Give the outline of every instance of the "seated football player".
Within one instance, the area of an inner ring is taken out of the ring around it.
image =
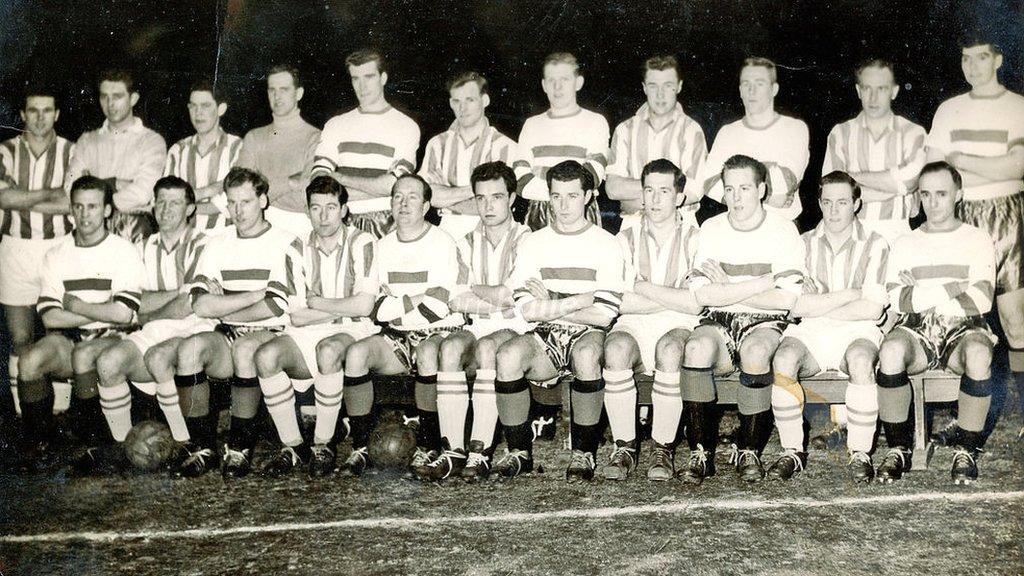
[[[409,465],[410,475],[437,457],[440,447],[436,396],[438,347],[442,339],[458,329],[464,322],[462,315],[449,310],[449,299],[458,281],[459,265],[456,244],[448,234],[424,219],[430,209],[431,188],[419,175],[404,174],[397,179],[392,189],[391,211],[396,227],[378,242],[378,275],[380,288],[370,316],[374,322],[386,324],[382,332],[348,345],[342,352],[342,344],[331,338],[320,345],[320,369],[323,374],[332,375],[340,371],[344,362],[345,402],[352,438],[352,450],[340,471],[347,476],[359,476],[372,464],[366,452],[373,426],[373,407],[374,393],[372,375],[395,375],[415,371],[415,401],[419,425],[416,436],[417,449]]]
[[[71,213],[75,226],[73,234],[64,237],[45,256],[42,269],[42,286],[37,308],[48,333],[19,357],[19,394],[28,450],[23,456],[31,458],[34,444],[44,438],[49,425],[53,405],[52,388],[48,379],[73,377],[74,395],[70,418],[78,437],[86,448],[73,459],[71,473],[87,473],[123,463],[123,453],[111,441],[101,410],[111,401],[99,395],[96,359],[102,351],[118,342],[135,327],[144,271],[138,251],[130,242],[107,231],[106,221],[113,209],[113,186],[93,176],[82,176],[73,183],[70,191]]]
[[[190,290],[193,309],[198,316],[218,321],[212,331],[203,332],[185,339],[177,348],[178,387],[190,389],[190,414],[211,424],[203,427],[201,437],[197,434],[192,437],[197,448],[213,451],[216,443],[216,427],[209,412],[210,386],[231,386],[231,428],[221,458],[221,471],[224,479],[242,477],[251,472],[253,452],[258,438],[257,413],[261,397],[254,358],[256,349],[279,334],[287,323],[289,299],[295,295],[297,283],[302,282],[302,243],[292,234],[273,226],[264,219],[269,183],[260,173],[237,167],[230,170],[224,181],[227,205],[235,227],[210,238],[201,257],[194,283]],[[206,472],[206,459],[189,458],[181,464],[180,476],[193,477]]]
[[[698,484],[715,473],[714,454],[718,439],[715,376],[740,369],[740,385],[737,392],[740,425],[732,459],[742,479],[752,483],[765,477],[761,457],[773,428],[771,407],[772,385],[771,358],[788,323],[787,316],[802,289],[805,248],[794,225],[786,217],[764,208],[766,169],[763,164],[747,156],[737,155],[726,160],[722,172],[727,212],[705,221],[700,229],[700,240],[689,286],[708,307],[700,326],[694,330],[684,346],[681,386],[687,420],[687,441],[693,448],[689,464],[682,477],[685,481]],[[749,282],[755,283],[772,280],[759,292],[749,296]]]
[[[608,462],[600,471],[606,479],[625,480],[637,464],[636,411],[637,394],[634,378],[634,372],[654,373],[652,434],[655,444],[648,472],[649,480],[666,480],[672,477],[671,448],[675,441],[682,405],[678,382],[679,365],[667,366],[659,362],[657,352],[664,348],[681,349],[690,332],[698,325],[701,307],[688,291],[678,291],[691,297],[686,301],[673,293],[657,289],[662,287],[679,288],[691,268],[697,244],[697,228],[683,219],[677,210],[684,200],[686,179],[681,170],[669,160],[659,159],[646,164],[641,173],[642,191],[642,216],[638,225],[622,230],[617,237],[625,257],[628,281],[633,283],[632,289],[624,293],[619,317],[606,339],[604,354],[605,407],[615,445]]]
[[[344,372],[340,371],[325,376],[319,371],[318,345],[329,338],[333,349],[341,353],[352,343],[380,331],[369,319],[379,289],[377,272],[376,239],[370,234],[343,223],[347,212],[348,190],[331,177],[322,175],[313,178],[306,190],[309,216],[313,232],[303,245],[305,285],[300,285],[293,307],[289,310],[290,324],[283,333],[258,348],[255,359],[261,390],[283,446],[279,453],[265,464],[262,471],[265,475],[276,476],[286,474],[298,465],[307,464],[310,476],[323,476],[333,473],[336,459],[335,432],[341,407]],[[312,448],[303,441],[296,412],[295,391],[305,392],[310,381],[314,389],[316,420]]]
[[[467,314],[469,323],[443,340],[439,350],[437,381],[437,401],[439,425],[444,450],[422,473],[434,481],[459,475],[470,482],[486,478],[489,473],[498,416],[494,390],[496,349],[505,341],[528,330],[529,326],[516,312],[506,281],[512,269],[519,244],[529,231],[528,227],[512,220],[511,207],[515,198],[516,182],[513,170],[502,161],[482,164],[473,170],[470,180],[479,218],[476,228],[457,240],[460,259],[459,288],[450,303],[451,310]],[[472,427],[468,447],[465,443],[466,419],[470,401],[473,407]],[[467,380],[467,372],[475,374],[471,398]]]
[[[962,180],[958,171],[944,161],[925,164],[921,172],[919,190],[926,221],[921,227],[897,239],[892,248],[888,265],[886,287],[898,318],[892,331],[886,335],[879,350],[878,391],[879,414],[889,449],[877,470],[876,480],[886,483],[898,480],[911,468],[914,424],[911,412],[911,385],[908,376],[935,368],[947,369],[961,376],[958,410],[959,437],[950,475],[955,484],[969,484],[978,478],[977,460],[983,443],[982,432],[991,399],[991,370],[993,346],[996,340],[983,316],[992,309],[995,277],[995,250],[990,236],[985,232],[961,221],[955,215],[956,204],[962,200]]]
[[[604,382],[601,371],[605,332],[616,317],[621,303],[625,271],[620,247],[614,236],[588,221],[584,208],[592,198],[596,184],[591,172],[573,159],[555,164],[546,174],[552,218],[548,225],[524,238],[519,247],[513,271],[508,281],[517,308],[525,320],[539,323],[531,332],[511,339],[499,348],[496,359],[497,377],[495,384],[498,411],[507,445],[507,452],[495,465],[494,472],[507,479],[533,470],[533,434],[528,420],[530,404],[530,382],[544,382],[566,373],[573,375],[570,390],[572,456],[566,474],[567,482],[592,481],[595,468],[595,456],[601,437],[600,419],[602,410]]]
[[[143,391],[156,396],[175,440],[181,444],[189,443],[190,437],[173,377],[155,383],[144,361],[145,355],[151,348],[168,340],[177,340],[212,329],[214,323],[194,315],[188,297],[188,291],[206,240],[205,235],[188,224],[196,204],[192,186],[174,175],[159,179],[154,187],[155,206],[153,211],[159,230],[142,242],[142,257],[145,271],[138,319],[142,327],[103,351],[96,362],[103,413],[115,441],[123,442],[132,426],[130,381]],[[179,455],[182,460],[190,454],[190,447],[184,446]]]
[[[806,251],[804,290],[794,305],[791,316],[802,320],[787,327],[773,360],[772,409],[784,453],[767,471],[770,478],[787,480],[806,466],[803,408],[805,396],[799,380],[830,370],[839,370],[850,377],[845,394],[848,417],[849,472],[854,482],[870,482],[874,474],[870,456],[878,410],[874,368],[882,333],[879,327],[888,301],[884,286],[888,246],[883,237],[868,230],[856,216],[861,207],[860,184],[845,172],[833,171],[820,179],[818,204],[822,212],[822,220],[814,229],[802,235]]]

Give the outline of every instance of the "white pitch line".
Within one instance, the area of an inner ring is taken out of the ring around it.
[[[817,508],[912,503],[941,500],[954,503],[982,501],[1001,501],[1024,500],[1024,491],[1006,492],[982,492],[960,493],[931,492],[902,495],[887,495],[837,498],[828,500],[785,499],[775,500],[752,499],[702,500],[624,507],[610,507],[485,515],[411,518],[397,517],[357,519],[303,523],[280,523],[257,526],[241,526],[226,528],[205,528],[125,532],[62,532],[38,534],[0,536],[0,543],[53,543],[75,541],[106,543],[121,540],[142,540],[191,538],[200,539],[243,534],[275,533],[332,529],[365,529],[386,528],[409,529],[425,525],[530,522],[556,519],[596,519],[658,514],[683,514],[699,510],[739,510],[743,511],[792,507]]]

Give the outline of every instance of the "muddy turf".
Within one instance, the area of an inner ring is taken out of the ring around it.
[[[403,574],[752,574],[1021,574],[1024,570],[1024,443],[1015,437],[1022,424],[1020,412],[1005,414],[980,463],[982,479],[970,487],[953,487],[948,480],[951,449],[938,448],[927,472],[915,472],[895,485],[854,486],[845,476],[845,449],[812,452],[807,470],[788,483],[765,481],[749,487],[740,481],[719,452],[719,474],[696,489],[677,481],[650,484],[643,475],[649,442],[642,445],[641,468],[626,481],[567,486],[562,477],[569,456],[562,448],[564,420],[555,441],[537,442],[534,458],[544,469],[511,482],[468,485],[455,481],[440,485],[404,480],[391,471],[368,472],[360,481],[337,477],[311,482],[301,473],[277,481],[253,476],[226,484],[216,472],[197,480],[172,480],[161,474],[69,479],[59,472],[24,476],[0,473],[0,575],[57,574],[207,575],[224,574],[378,575]],[[774,438],[765,455],[769,463],[779,448]],[[256,466],[274,447],[265,442]]]

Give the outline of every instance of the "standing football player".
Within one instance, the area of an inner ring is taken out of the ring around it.
[[[961,173],[963,180],[963,202],[958,206],[957,216],[962,221],[987,231],[995,242],[996,260],[995,304],[1009,351],[1010,368],[1017,388],[1024,393],[1024,241],[1024,183],[1024,97],[1005,88],[999,81],[998,72],[1003,63],[1003,56],[998,46],[986,38],[970,37],[961,44],[961,69],[972,90],[943,102],[937,110],[926,142],[928,161],[945,160]]]
[[[490,125],[484,112],[491,102],[486,78],[475,72],[465,72],[455,77],[448,85],[449,104],[456,118],[448,130],[431,138],[428,142],[419,175],[429,182],[433,190],[432,205],[441,209],[441,228],[457,239],[472,231],[481,222],[470,181],[473,171],[482,164],[497,161],[510,165],[515,154],[515,142]]]
[[[956,206],[963,196],[961,175],[949,163],[939,162],[925,164],[919,178],[920,194],[926,220],[918,229],[897,239],[891,251],[886,282],[890,300],[899,316],[895,326],[881,344],[877,377],[879,412],[889,449],[877,471],[877,480],[887,483],[898,480],[911,468],[914,422],[911,413],[911,387],[909,376],[939,366],[961,375],[960,392],[957,404],[959,429],[951,472],[955,484],[969,484],[978,478],[977,462],[984,439],[982,433],[991,400],[993,346],[996,341],[983,316],[992,308],[995,280],[995,249],[991,238],[985,231],[960,221],[956,215]]]
[[[440,345],[437,384],[438,419],[444,450],[429,466],[428,477],[435,481],[459,475],[470,482],[486,478],[489,474],[494,448],[493,444],[498,417],[494,390],[496,350],[502,343],[529,329],[529,324],[516,314],[510,291],[505,284],[512,270],[519,245],[529,232],[529,228],[511,218],[511,207],[515,198],[516,182],[514,171],[501,161],[481,164],[472,171],[471,182],[480,222],[475,229],[457,240],[460,258],[460,291],[450,301],[451,310],[467,314],[469,324],[446,338]],[[465,443],[466,418],[470,401],[473,407],[472,429],[468,448]],[[467,383],[467,372],[475,372],[471,398]]]
[[[321,370],[325,375],[341,371],[343,359],[345,374],[345,401],[351,429],[353,449],[341,470],[347,475],[359,476],[372,464],[366,452],[373,421],[372,413],[374,394],[372,375],[394,375],[415,371],[415,399],[419,425],[416,438],[417,448],[409,467],[411,475],[420,476],[423,468],[438,456],[441,444],[437,410],[437,355],[440,342],[463,324],[463,317],[449,308],[449,300],[457,284],[459,271],[457,247],[449,235],[424,219],[430,207],[431,187],[417,174],[403,174],[394,184],[391,203],[395,229],[380,240],[378,269],[380,289],[371,314],[372,321],[386,325],[382,332],[349,345],[343,350],[340,342],[331,339],[322,344]]]
[[[100,106],[105,117],[104,124],[98,129],[84,133],[78,140],[68,171],[66,187],[85,174],[108,180],[114,188],[114,212],[110,219],[110,231],[134,242],[139,241],[151,234],[155,227],[152,219],[153,185],[162,174],[167,150],[163,137],[143,125],[142,120],[133,115],[133,110],[141,95],[136,91],[131,73],[123,70],[108,70],[100,76],[98,85]]]
[[[909,219],[918,214],[919,202],[916,195],[917,177],[925,161],[925,132],[924,128],[892,112],[892,105],[899,91],[892,63],[882,59],[873,59],[863,62],[855,71],[855,88],[862,107],[861,113],[853,119],[836,125],[829,134],[822,170],[823,175],[836,171],[844,172],[856,180],[861,192],[857,216],[867,231],[879,233],[889,244],[910,230]]]
[[[310,231],[310,224],[306,212],[305,189],[313,163],[314,152],[320,137],[320,131],[302,118],[299,103],[304,95],[303,79],[296,68],[283,64],[271,67],[266,75],[267,95],[273,118],[271,124],[250,130],[244,138],[236,166],[250,169],[264,176],[269,182],[269,205],[266,211],[266,220],[275,226],[300,238],[306,237]]]
[[[662,158],[667,159],[679,168],[685,176],[686,192],[680,211],[689,224],[697,226],[695,214],[704,191],[698,176],[707,155],[706,140],[701,126],[685,113],[677,98],[682,86],[682,78],[676,58],[670,55],[649,57],[644,63],[642,85],[646,101],[633,116],[619,124],[613,133],[608,168],[607,192],[610,199],[619,200],[624,229],[639,222],[643,214],[643,187],[640,177],[643,169],[651,161]]]
[[[604,117],[597,113],[583,108],[577,102],[577,94],[584,84],[579,62],[572,54],[559,52],[549,55],[544,61],[542,86],[549,103],[549,110],[526,120],[520,133],[517,148],[517,158],[513,166],[518,179],[519,194],[529,201],[524,221],[534,231],[547,225],[550,219],[549,193],[546,172],[560,162],[571,159],[577,161],[588,170],[594,183],[592,203],[586,207],[587,219],[599,225],[601,221],[596,198],[597,188],[604,179],[608,153],[609,127]]]
[[[765,165],[769,173],[765,181],[768,195],[764,203],[766,210],[780,214],[790,220],[795,220],[802,211],[799,187],[809,160],[809,135],[807,125],[801,120],[779,113],[775,109],[775,98],[779,90],[776,66],[770,59],[755,57],[746,59],[740,73],[739,90],[744,108],[744,118],[721,127],[716,136],[704,166],[703,185],[705,194],[721,203],[725,194],[721,175],[725,160],[736,155],[744,155],[757,159]]]
[[[307,188],[308,208],[313,232],[303,245],[305,284],[297,286],[296,304],[289,310],[290,324],[283,334],[262,345],[256,352],[255,361],[263,394],[283,447],[262,469],[265,475],[280,476],[307,462],[310,476],[325,476],[335,471],[336,443],[335,432],[342,401],[344,371],[324,375],[320,369],[320,343],[330,341],[323,346],[343,358],[348,346],[379,331],[369,318],[379,291],[375,237],[343,223],[347,210],[347,189],[328,175],[315,176]],[[316,419],[312,448],[302,440],[295,408],[295,392],[306,392],[300,385],[311,380],[314,387]],[[333,367],[336,357],[327,361]]]
[[[296,284],[302,281],[302,243],[291,234],[269,223],[262,215],[268,204],[269,183],[260,173],[236,166],[225,177],[224,186],[234,229],[210,238],[202,255],[190,294],[195,315],[219,322],[212,331],[203,332],[185,339],[177,348],[178,387],[190,388],[189,396],[194,406],[190,413],[198,419],[209,413],[210,386],[231,386],[231,429],[222,455],[221,472],[226,479],[244,476],[251,472],[253,452],[257,441],[256,414],[259,408],[260,386],[253,357],[258,347],[275,337],[287,325],[289,302],[296,293]],[[208,415],[207,424],[193,439],[197,450],[214,450],[216,427]],[[190,477],[205,473],[206,463],[191,458],[182,463],[180,475]]]
[[[715,473],[714,458],[717,437],[715,375],[740,370],[740,385],[737,392],[740,428],[732,457],[740,477],[750,483],[764,478],[761,455],[773,430],[771,406],[773,377],[771,369],[772,356],[788,323],[787,316],[802,290],[805,247],[793,223],[777,212],[768,211],[763,204],[767,196],[767,166],[752,158],[738,154],[725,161],[721,176],[728,211],[703,222],[690,287],[709,308],[702,323],[687,340],[684,348],[681,384],[687,416],[687,439],[694,449],[683,480],[698,484]],[[766,277],[772,280],[769,286],[749,297],[749,282],[757,283]]]
[[[571,371],[571,461],[566,472],[567,482],[592,481],[595,468],[595,456],[601,437],[600,418],[602,409],[604,382],[601,373],[601,361],[606,331],[617,315],[621,302],[625,270],[620,247],[614,236],[587,220],[584,208],[593,200],[596,184],[592,171],[573,159],[557,163],[546,174],[553,218],[548,225],[524,238],[519,247],[514,269],[508,281],[516,306],[525,320],[539,323],[531,332],[511,339],[500,347],[497,354],[495,387],[498,411],[507,444],[507,452],[495,465],[495,473],[505,477],[513,477],[533,470],[533,434],[528,419],[530,403],[530,381],[543,382]]]
[[[154,212],[158,228],[142,245],[142,258],[145,272],[138,318],[141,328],[102,352],[96,362],[103,413],[115,441],[123,442],[132,426],[130,381],[140,389],[156,397],[169,426],[174,440],[185,445],[191,440],[173,377],[155,381],[145,362],[146,354],[152,349],[167,342],[171,346],[192,335],[211,330],[214,323],[193,314],[188,294],[207,238],[188,223],[197,202],[191,185],[176,176],[167,176],[158,180],[154,188],[155,205]],[[184,459],[194,450],[186,445],[180,456]]]
[[[35,340],[39,320],[34,308],[41,290],[41,267],[46,252],[57,244],[73,227],[68,216],[69,204],[64,183],[74,146],[70,141],[56,134],[54,126],[60,114],[55,95],[51,91],[40,88],[29,88],[25,93],[23,108],[20,113],[25,129],[21,134],[0,144],[0,270],[0,298],[12,347],[8,365],[14,410],[20,410],[17,393],[17,368],[19,355]],[[64,400],[58,401],[57,410],[66,410],[70,390],[66,383],[56,395]],[[5,405],[0,414],[0,422],[11,416],[9,405]]]
[[[638,224],[620,231],[617,237],[625,255],[628,284],[632,283],[632,289],[624,293],[619,317],[605,341],[603,377],[606,383],[604,402],[615,446],[607,464],[601,471],[606,479],[625,480],[636,466],[639,446],[636,434],[636,411],[637,395],[634,372],[654,374],[652,438],[655,443],[647,473],[649,479],[658,481],[673,478],[672,452],[682,409],[682,399],[678,385],[679,355],[689,334],[699,323],[698,313],[703,309],[689,291],[679,290],[692,267],[697,244],[697,228],[677,212],[686,197],[686,177],[678,167],[667,159],[656,159],[644,166],[640,174],[643,187],[641,202],[643,215]],[[664,363],[669,357],[676,362],[670,366]]]
[[[170,147],[164,169],[164,176],[175,176],[185,181],[192,187],[196,199],[194,228],[201,231],[219,231],[230,224],[223,188],[223,180],[230,168],[237,163],[242,143],[241,137],[223,131],[220,122],[228,107],[221,94],[217,93],[212,82],[205,80],[193,84],[190,90],[188,106],[189,116],[196,133],[179,141]]]
[[[102,351],[115,344],[135,326],[140,302],[144,270],[137,248],[125,239],[108,232],[106,222],[113,210],[114,187],[109,181],[84,175],[71,184],[70,197],[74,233],[62,238],[45,256],[42,268],[42,286],[37,309],[49,333],[25,351],[19,361],[19,389],[26,439],[30,446],[44,440],[53,404],[48,378],[73,378],[75,391],[70,415],[76,432],[85,449],[73,458],[72,473],[85,473],[120,462],[119,451],[112,450],[101,408],[110,402],[97,391],[96,359]]]
[[[877,325],[883,320],[888,301],[884,285],[889,247],[882,236],[869,230],[856,215],[861,206],[861,187],[853,176],[837,171],[825,175],[820,181],[818,204],[822,212],[822,220],[815,228],[802,236],[806,250],[805,289],[792,308],[791,316],[802,320],[787,327],[773,360],[772,409],[784,454],[768,470],[768,477],[787,480],[806,466],[803,410],[805,395],[799,380],[829,370],[838,370],[850,376],[844,397],[848,412],[849,473],[855,482],[870,482],[874,473],[870,455],[878,412],[874,367],[883,333]]]
[[[324,174],[332,175],[349,190],[349,223],[380,238],[390,231],[393,225],[389,198],[397,178],[415,170],[416,153],[419,146],[420,130],[414,120],[392,106],[386,99],[385,88],[389,78],[385,57],[375,50],[364,49],[351,53],[345,61],[358,102],[357,108],[331,119],[325,124],[315,155],[313,175]]]

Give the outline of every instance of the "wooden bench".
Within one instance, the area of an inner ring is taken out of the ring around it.
[[[913,470],[926,470],[932,453],[929,447],[925,403],[946,403],[956,401],[959,393],[960,377],[948,372],[934,370],[911,376],[913,411],[915,422],[915,437]],[[806,402],[812,404],[844,404],[848,378],[836,372],[831,371],[801,381],[804,386]],[[414,381],[408,376],[380,377],[375,388],[376,401],[381,404],[406,405],[412,402]],[[716,378],[718,404],[735,404],[739,385],[738,372],[722,378]],[[651,405],[652,376],[639,375],[636,379],[639,405]],[[551,389],[545,392],[549,403],[556,403],[559,397],[563,397],[563,403],[568,403],[568,389],[564,385],[561,390]]]

